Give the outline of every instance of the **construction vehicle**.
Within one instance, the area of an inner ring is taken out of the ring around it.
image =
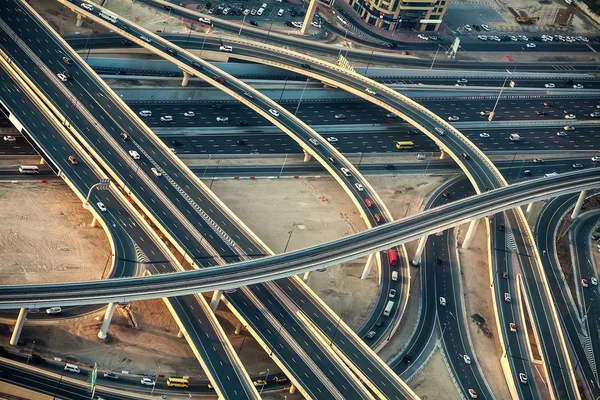
[[[535,24],[539,18],[537,17],[515,17],[516,22],[520,23],[521,24],[526,24],[530,25],[531,24]]]

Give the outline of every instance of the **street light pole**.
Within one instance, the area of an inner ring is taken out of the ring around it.
[[[497,98],[493,108],[488,119],[488,123],[492,121],[495,114],[495,111],[499,102],[500,98],[505,87],[507,81],[509,77],[512,73],[510,71],[506,70],[507,74]]]
[[[289,244],[294,230],[293,229],[296,224],[295,225],[295,221],[292,225],[291,229],[288,233],[288,239],[285,246],[283,253],[285,253],[287,251],[288,247]]]
[[[213,177],[210,184],[209,189],[212,189],[212,186],[214,181],[216,177],[217,172],[219,167],[220,160],[217,161],[217,166],[214,173]]]
[[[285,154],[285,158],[282,165],[278,178],[281,178],[285,165],[286,162],[288,157],[288,154]]]
[[[307,78],[305,82],[305,84],[301,93],[300,100],[299,98],[298,104],[294,113],[295,117],[299,109],[300,105],[302,100],[303,100],[303,96],[305,92],[307,85],[309,81],[309,78]]]
[[[94,188],[98,188],[98,190],[104,190],[108,188],[110,184],[110,180],[108,179],[101,179],[101,181],[91,186],[88,192],[86,199],[84,203],[84,207],[88,205],[90,196],[91,196],[92,191]]]
[[[435,62],[441,46],[442,45],[438,44],[438,47],[434,56],[434,58],[430,67],[430,69],[431,71],[433,67]]]
[[[370,64],[371,63],[374,52],[374,49],[371,53],[371,54],[369,58],[367,66],[364,73],[364,76],[367,76],[367,74]]]
[[[265,385],[266,387],[267,378],[270,370],[268,369],[267,368],[265,376],[264,383],[261,387],[260,393],[258,394],[262,395],[262,392],[264,388]]]
[[[245,14],[243,18],[242,23],[240,27],[240,29],[238,33],[238,36],[240,36],[244,25],[245,20],[247,16],[247,14]]]

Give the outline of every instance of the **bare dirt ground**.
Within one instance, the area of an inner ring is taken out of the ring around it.
[[[480,364],[485,377],[496,398],[501,399],[511,397],[503,375],[499,355],[503,353],[499,342],[490,285],[488,257],[488,237],[486,225],[487,221],[481,221],[470,249],[466,250],[459,248],[459,256],[462,270],[463,288],[465,295],[467,322],[475,354]],[[485,322],[485,327],[491,332],[491,338],[477,325],[471,316],[478,314]],[[461,244],[469,224],[460,226],[458,243]]]
[[[435,351],[433,356],[427,365],[419,375],[411,382],[410,386],[421,399],[438,399],[442,398],[446,400],[458,400],[460,397],[449,375],[447,367],[438,347]]]
[[[6,181],[0,182],[0,260],[0,284],[4,285],[49,282],[78,281],[99,278],[111,251],[104,229],[90,227],[92,215],[82,208],[81,202],[63,182],[50,180],[46,184],[36,180],[11,183]]]

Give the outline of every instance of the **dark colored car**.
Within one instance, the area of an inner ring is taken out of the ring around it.
[[[246,141],[242,140],[237,140],[236,143],[241,146],[243,146],[247,145]]]
[[[176,56],[177,55],[177,51],[174,49],[170,47],[166,47],[165,50],[168,53],[173,56]]]
[[[382,320],[378,320],[375,325],[377,327],[382,327],[384,325],[384,321]]]
[[[225,84],[226,82],[227,81],[223,78],[219,76],[215,76],[214,79],[216,81],[221,84]]]
[[[397,168],[392,164],[385,164],[385,166],[384,166],[386,170],[394,170]]]
[[[311,66],[308,64],[304,63],[300,65],[302,69],[303,68],[304,69],[311,70]]]
[[[202,70],[204,69],[202,65],[196,62],[192,62],[191,65],[195,68]]]
[[[120,42],[122,46],[129,46],[133,44],[133,42],[129,40],[125,39],[122,39],[124,40],[120,40],[122,41]]]
[[[249,123],[245,120],[241,120],[237,122],[237,125],[240,126],[247,126],[248,124]]]
[[[258,26],[258,23],[256,21],[252,20],[250,20],[249,23],[254,26]]]
[[[31,361],[36,364],[45,364],[46,362],[46,360],[42,357],[36,354],[33,354],[31,358]]]
[[[285,22],[284,24],[289,27],[293,27],[293,25],[291,21],[285,21]]]
[[[177,140],[173,140],[172,143],[173,146],[183,146],[183,143],[181,141]]]
[[[504,224],[500,224],[499,226],[499,230],[501,231],[505,231],[505,226]]]
[[[436,256],[435,259],[435,264],[441,265],[443,263],[442,259]]]

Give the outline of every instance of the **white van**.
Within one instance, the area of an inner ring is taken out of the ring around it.
[[[64,368],[65,371],[67,371],[75,373],[80,374],[81,371],[80,371],[79,367],[73,364],[71,364],[67,363]]]
[[[398,277],[398,271],[392,271],[392,275],[391,277],[393,281],[397,281]]]
[[[143,110],[139,112],[139,115],[143,117],[150,117],[152,116],[152,112],[149,110]]]
[[[277,16],[281,17],[282,15],[283,17],[284,11],[283,7],[281,10],[280,8],[277,14]]]
[[[545,177],[557,176],[558,175],[557,172],[551,172],[553,173],[548,173],[543,176]]]
[[[383,315],[385,316],[389,316],[393,307],[395,303],[394,301],[388,301],[388,302],[384,310]]]

